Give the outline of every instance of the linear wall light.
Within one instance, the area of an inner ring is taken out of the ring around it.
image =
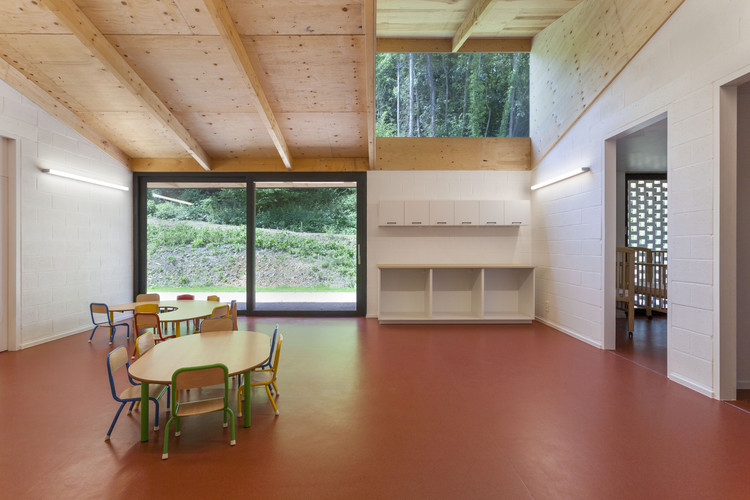
[[[530,190],[535,190],[569,178],[590,171],[590,167],[582,167],[577,169],[570,171],[548,180],[531,186]]]
[[[129,191],[130,187],[104,181],[62,171],[54,169],[44,168],[40,170],[45,173],[57,176],[76,180],[97,185],[116,189],[124,191]]]
[[[177,199],[157,194],[152,194],[152,197],[161,199],[169,201],[183,204],[188,205],[193,205],[193,203],[182,200]]]

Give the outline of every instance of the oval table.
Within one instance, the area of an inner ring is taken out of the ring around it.
[[[185,336],[159,343],[131,364],[128,371],[132,378],[142,383],[141,398],[141,441],[148,441],[149,428],[148,383],[170,384],[173,373],[180,368],[218,363],[226,365],[230,376],[246,373],[268,361],[270,353],[270,336],[255,331],[221,331]],[[250,376],[243,376],[245,397],[243,409],[244,418],[243,427],[250,427]]]
[[[176,323],[176,336],[180,337],[180,326],[181,322],[210,317],[214,308],[223,305],[231,305],[228,303],[212,301],[194,300],[163,300],[159,301],[148,301],[127,303],[109,306],[110,313],[119,312],[135,311],[136,306],[147,304],[154,304],[158,305],[160,309],[168,309],[167,312],[159,313],[159,319],[163,322],[171,322]]]

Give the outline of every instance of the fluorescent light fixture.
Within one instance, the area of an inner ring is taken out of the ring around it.
[[[152,197],[161,199],[169,201],[183,204],[188,205],[193,205],[193,203],[161,195],[157,194],[152,194]]]
[[[80,181],[97,185],[116,189],[124,191],[129,191],[129,187],[100,180],[66,172],[54,169],[44,168],[40,171],[53,175]]]
[[[590,171],[590,167],[580,167],[582,168],[575,169],[548,180],[531,186],[530,190],[535,190],[569,178],[586,172]]]

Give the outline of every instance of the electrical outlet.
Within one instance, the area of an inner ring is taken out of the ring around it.
[[[544,304],[544,311],[549,313],[550,307],[549,301],[545,301]]]

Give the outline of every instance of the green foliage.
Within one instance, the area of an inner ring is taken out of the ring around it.
[[[524,53],[422,54],[378,53],[376,59],[376,132],[377,136],[452,137],[523,137],[529,135],[529,55]],[[412,84],[410,89],[410,72]]]
[[[256,189],[256,228],[281,229],[298,232],[337,234],[356,234],[356,190],[352,188],[274,188],[274,189]]]

